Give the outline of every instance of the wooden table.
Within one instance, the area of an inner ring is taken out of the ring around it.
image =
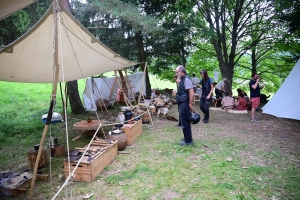
[[[102,120],[92,120],[91,124],[90,122],[89,124],[86,120],[82,120],[82,121],[74,123],[74,129],[80,130],[84,130],[85,131],[78,136],[71,140],[74,141],[80,138],[84,135],[86,135],[92,131],[97,130],[98,127],[104,123],[104,121]]]

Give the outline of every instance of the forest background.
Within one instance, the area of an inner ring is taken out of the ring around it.
[[[201,69],[206,69],[212,78],[215,72],[219,72],[219,79],[228,78],[230,84],[229,89],[238,87],[244,90],[248,90],[248,83],[252,73],[259,74],[265,86],[264,93],[268,94],[276,92],[299,58],[300,47],[299,43],[300,33],[300,24],[299,20],[300,2],[292,0],[230,0],[226,1],[206,0],[195,1],[177,0],[161,0],[157,1],[151,0],[128,1],[110,0],[101,1],[95,0],[80,1],[72,0],[62,0],[63,4],[70,7],[69,11],[97,38],[111,49],[127,59],[143,63],[130,69],[133,73],[138,68],[143,70],[147,61],[146,88],[149,95],[151,88],[149,73],[156,75],[163,80],[172,80],[175,67],[180,64],[185,66],[189,74],[194,73],[198,74]],[[51,4],[53,0],[40,0],[35,3],[0,21],[0,43],[2,47],[14,41],[32,27],[44,14]],[[70,104],[73,113],[81,113],[85,110],[82,105],[73,105],[82,102],[75,100],[79,98],[77,80],[66,83],[68,84]]]

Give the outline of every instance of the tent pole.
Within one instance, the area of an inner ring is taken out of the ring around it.
[[[53,86],[52,91],[52,99],[51,104],[49,109],[46,123],[43,132],[37,156],[35,163],[32,181],[31,182],[30,193],[29,200],[31,200],[33,195],[34,185],[35,183],[38,166],[41,155],[44,142],[49,126],[51,123],[52,114],[54,105],[56,100],[57,88],[58,79],[59,73],[58,54],[58,42],[57,23],[57,13],[58,9],[57,2],[56,0],[53,0],[53,6],[54,26],[54,47],[55,45],[54,54],[55,74]]]
[[[140,94],[138,100],[138,106],[139,108],[141,97],[142,95],[143,97],[143,90],[145,78],[146,74],[147,62],[145,63],[144,72],[143,79],[141,88],[140,89]],[[152,126],[154,126],[154,125],[151,114],[149,110],[149,108],[150,107],[146,106],[148,114],[149,115]],[[145,99],[144,100],[145,102]]]

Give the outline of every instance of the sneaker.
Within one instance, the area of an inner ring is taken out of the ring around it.
[[[180,146],[193,146],[193,142],[187,143],[184,141],[183,140],[180,144]]]
[[[208,123],[208,121],[209,120],[205,119],[204,118],[203,123]]]
[[[251,122],[259,122],[259,120],[255,118],[251,119]]]
[[[181,124],[177,124],[174,126],[183,126]]]

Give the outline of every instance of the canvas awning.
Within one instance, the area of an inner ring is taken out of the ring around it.
[[[1,20],[16,12],[21,9],[22,9],[35,2],[37,0],[21,0],[23,1],[17,0],[1,0],[0,3],[0,20]]]
[[[110,71],[120,69],[138,64],[128,60],[120,56],[107,47],[98,40],[87,30],[59,3],[61,11],[58,15],[58,57],[60,68],[58,81],[63,82],[75,80],[103,73]],[[0,50],[0,80],[4,81],[15,82],[44,83],[52,83],[54,78],[53,66],[53,62],[54,47],[53,43],[54,39],[54,21],[52,5],[48,11],[36,25],[21,37],[14,42]]]

